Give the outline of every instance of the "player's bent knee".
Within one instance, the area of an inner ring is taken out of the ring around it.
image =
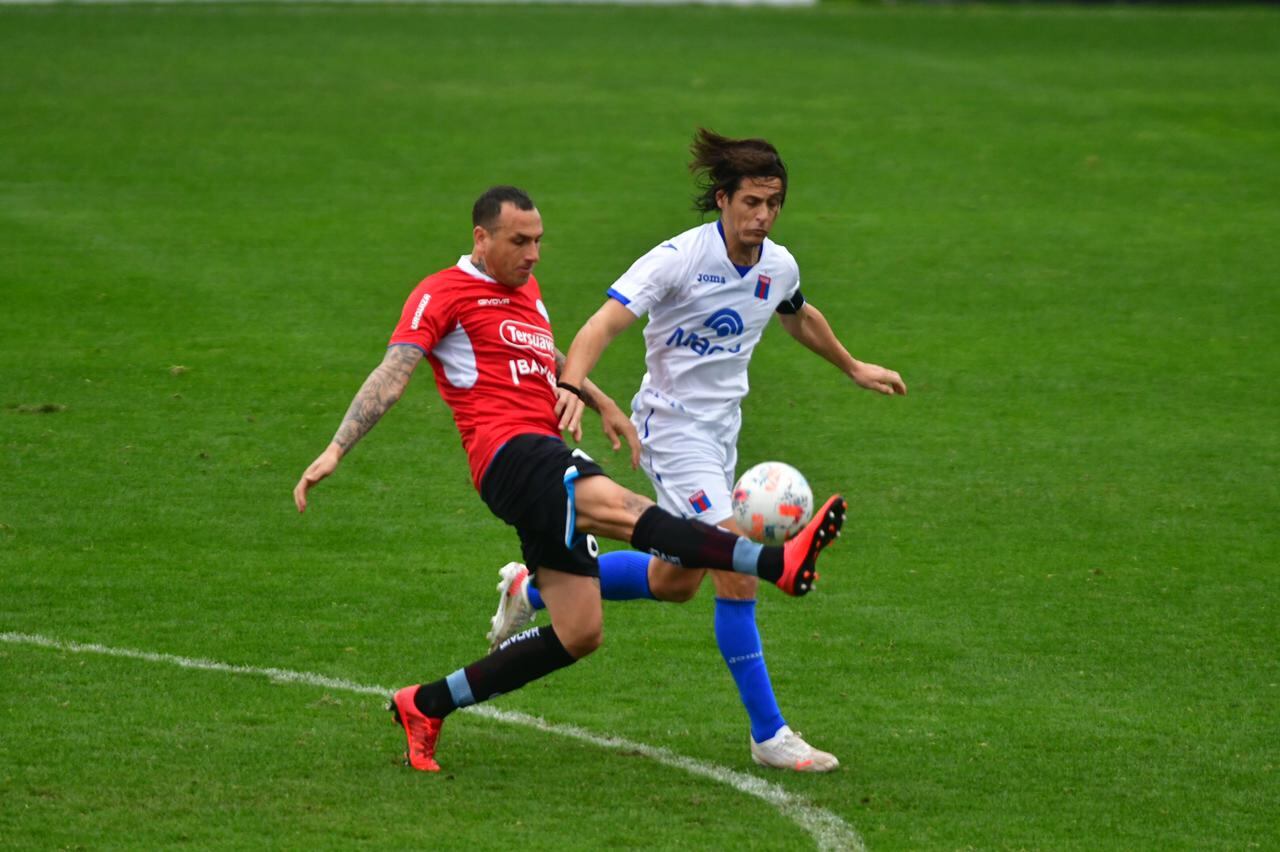
[[[602,626],[592,630],[571,631],[568,635],[559,637],[562,645],[568,654],[578,661],[596,650],[603,644],[603,630]]]

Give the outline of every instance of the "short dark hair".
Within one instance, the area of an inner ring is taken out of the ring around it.
[[[731,198],[739,190],[743,178],[777,178],[781,180],[784,201],[788,182],[786,168],[775,147],[763,138],[735,139],[723,136],[705,128],[699,128],[695,134],[690,150],[694,158],[688,168],[696,175],[699,193],[694,198],[694,209],[704,213],[717,211],[716,194],[722,190]]]
[[[473,225],[482,227],[487,231],[493,231],[500,216],[503,203],[510,203],[520,210],[526,211],[533,210],[535,206],[529,195],[522,189],[507,185],[500,185],[489,188],[478,198],[473,207]]]

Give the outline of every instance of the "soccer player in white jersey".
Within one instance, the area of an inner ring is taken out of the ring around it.
[[[665,241],[637,260],[607,291],[608,299],[575,336],[561,378],[572,385],[584,381],[612,339],[646,313],[646,373],[632,403],[632,459],[644,467],[663,509],[745,534],[733,520],[731,507],[743,397],[748,393],[748,363],[768,321],[775,316],[793,338],[838,368],[858,386],[889,395],[905,395],[907,388],[897,372],[852,358],[820,311],[801,295],[798,266],[791,253],[768,237],[787,195],[787,171],[775,147],[764,139],[731,139],[701,128],[693,138],[691,170],[699,177],[698,211],[719,213],[718,218]],[[760,765],[819,773],[839,767],[837,757],[810,746],[785,723],[772,689],[755,618],[756,578],[722,571],[710,571],[716,594],[714,634],[750,718],[752,758]],[[605,599],[649,598],[677,603],[692,599],[707,572],[686,570],[646,553],[623,551],[600,556],[601,592]],[[511,563],[501,570],[500,603],[489,638],[496,645],[528,623],[542,604],[522,565]],[[576,428],[583,410],[579,403],[564,412],[561,428]]]

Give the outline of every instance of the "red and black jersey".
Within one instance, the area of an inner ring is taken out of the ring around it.
[[[407,344],[422,348],[433,368],[439,394],[451,409],[467,455],[476,489],[495,453],[507,440],[525,433],[560,436],[555,412],[555,347],[550,323],[535,277],[519,288],[510,288],[482,275],[464,255],[456,265],[427,277],[411,293],[388,345]]]

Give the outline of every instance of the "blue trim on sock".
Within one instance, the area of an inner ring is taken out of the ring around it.
[[[758,577],[757,565],[764,546],[741,536],[735,544],[733,554],[733,571]]]
[[[474,705],[476,702],[470,686],[463,669],[459,669],[446,678],[446,683],[453,699],[455,706],[459,708]]]
[[[651,557],[647,554],[637,551],[615,551],[599,555],[599,563],[602,599],[616,601],[638,599],[653,599],[649,584],[648,569]]]
[[[778,706],[764,658],[761,641],[755,619],[755,600],[737,600],[717,598],[715,602],[715,634],[720,651],[738,687],[740,698],[749,716],[752,738],[758,743],[771,738],[786,723]]]

